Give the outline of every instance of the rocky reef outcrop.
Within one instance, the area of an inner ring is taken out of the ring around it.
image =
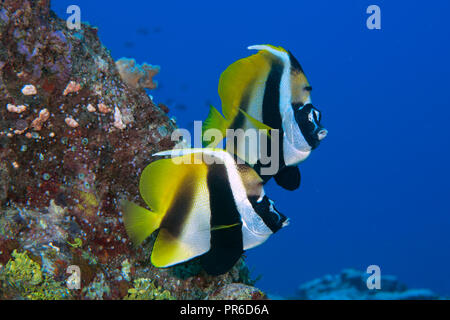
[[[429,289],[408,289],[406,285],[398,281],[395,276],[387,275],[382,275],[380,289],[368,289],[367,284],[367,280],[370,274],[353,269],[347,269],[336,275],[328,275],[300,285],[296,293],[295,299],[310,300],[435,300],[441,298]]]
[[[50,0],[5,0],[0,3],[0,287],[0,299],[155,299],[159,298],[200,299],[218,295],[217,289],[237,282],[252,285],[247,268],[242,260],[227,274],[217,277],[207,276],[196,261],[167,269],[155,269],[149,261],[152,239],[148,239],[142,247],[134,248],[127,237],[121,219],[120,200],[124,198],[139,203],[138,181],[141,172],[153,159],[151,155],[158,151],[170,149],[173,145],[170,136],[176,125],[167,114],[167,106],[155,104],[143,89],[157,86],[152,77],[160,70],[147,65],[135,69],[140,73],[133,77],[133,68],[123,68],[124,59],[117,65],[106,48],[102,46],[95,27],[83,24],[79,30],[68,30],[65,21],[57,17],[50,9]],[[67,289],[69,266],[77,266],[81,272],[81,289]],[[249,295],[227,295],[238,298],[260,298],[264,296],[246,287]]]

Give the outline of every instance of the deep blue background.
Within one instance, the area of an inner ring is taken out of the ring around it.
[[[208,102],[220,107],[217,86],[220,73],[231,63],[252,53],[245,48],[249,45],[269,43],[282,46],[293,52],[302,65],[313,88],[313,103],[323,112],[323,122],[329,130],[329,135],[307,161],[301,165],[303,180],[301,189],[289,193],[271,182],[266,189],[267,194],[277,202],[277,207],[292,219],[291,225],[274,236],[263,245],[248,252],[248,262],[255,275],[263,274],[259,286],[272,292],[287,295],[292,294],[298,284],[349,267],[365,270],[369,264],[378,264],[384,274],[394,274],[411,287],[431,288],[439,293],[450,295],[450,147],[448,126],[450,118],[450,50],[450,1],[270,1],[121,1],[57,0],[51,5],[60,17],[65,17],[68,4],[77,4],[81,7],[83,20],[99,27],[100,38],[115,58],[132,57],[138,61],[161,65],[160,88],[151,92],[156,102],[163,102],[168,104],[180,127],[189,127],[192,120],[203,120],[208,112]],[[381,6],[382,30],[366,29],[366,9],[371,3]]]

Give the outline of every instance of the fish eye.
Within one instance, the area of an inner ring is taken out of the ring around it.
[[[312,87],[311,86],[308,86],[304,87],[304,90],[308,92],[311,92],[312,91]]]

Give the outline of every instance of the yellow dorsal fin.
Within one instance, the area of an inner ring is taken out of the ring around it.
[[[237,116],[243,98],[258,82],[265,82],[267,74],[269,73],[273,56],[266,51],[261,51],[256,54],[239,60],[230,65],[222,74],[220,78],[218,90],[222,103],[222,112],[227,120],[231,121]]]
[[[192,168],[187,165],[189,163],[194,163],[194,157],[198,157],[202,154],[190,154],[170,159],[160,159],[149,164],[143,171],[141,175],[139,187],[142,198],[151,209],[159,214],[164,215],[171,204],[174,196],[184,178]],[[196,161],[195,163],[200,163]]]

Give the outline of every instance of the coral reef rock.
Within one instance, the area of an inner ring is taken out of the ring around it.
[[[127,237],[121,218],[120,201],[125,198],[140,203],[138,182],[141,171],[153,160],[152,154],[174,147],[170,137],[176,125],[168,117],[166,107],[155,105],[143,88],[155,87],[152,77],[159,69],[146,65],[138,67],[135,75],[129,69],[121,76],[115,62],[99,40],[96,28],[83,23],[80,29],[68,30],[65,21],[57,17],[50,9],[50,0],[3,0],[0,6],[0,299],[26,298],[31,299],[149,299],[154,298],[203,299],[220,286],[238,282],[250,283],[247,277],[246,267],[242,260],[228,273],[218,277],[207,276],[195,261],[174,268],[158,269],[151,265],[150,258],[153,236],[138,248],[134,248]],[[79,276],[80,288],[67,290],[68,276]],[[19,272],[22,265],[32,266],[34,273]],[[66,271],[79,270],[75,275]]]
[[[352,269],[347,269],[336,275],[327,275],[321,278],[300,285],[297,291],[296,299],[313,300],[432,300],[439,299],[438,295],[427,289],[409,289],[403,284],[399,282],[395,276],[385,275],[381,275],[381,289],[368,289],[367,284],[367,280],[370,275],[366,273]]]
[[[117,68],[124,82],[131,87],[137,89],[155,89],[157,86],[157,82],[153,80],[153,76],[160,72],[160,66],[153,66],[146,63],[142,65],[137,64],[134,59],[120,58],[116,63]]]
[[[207,299],[214,300],[262,300],[267,299],[266,295],[262,292],[254,287],[247,285],[239,283],[231,283],[233,284],[228,284],[218,289],[214,292],[209,295]]]

